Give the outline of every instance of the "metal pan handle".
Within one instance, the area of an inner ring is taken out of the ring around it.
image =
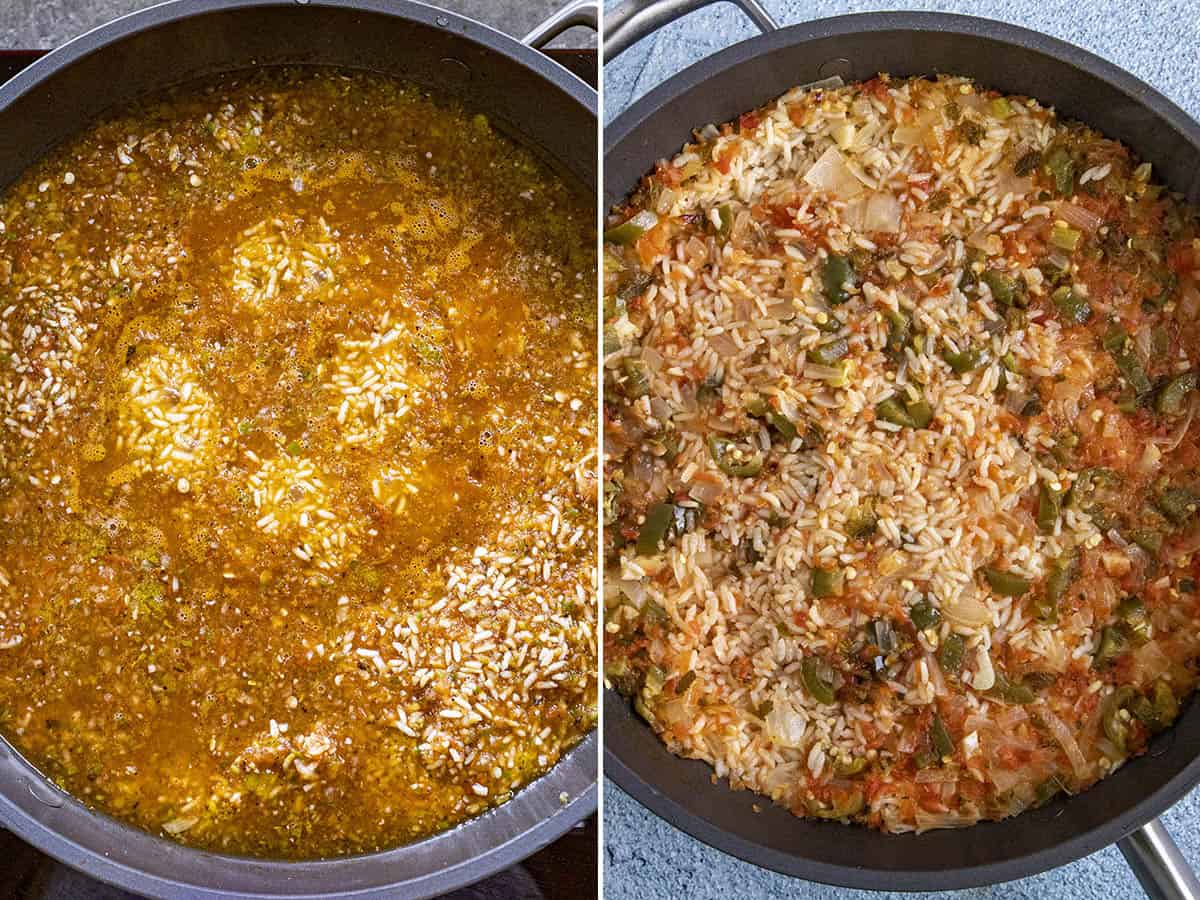
[[[627,0],[618,6],[606,17],[604,25],[604,57],[606,61],[613,59],[633,44],[675,19],[711,4],[714,0]],[[744,12],[763,33],[778,30],[779,26],[758,0],[731,0]]]
[[[1200,882],[1169,833],[1160,821],[1156,819],[1116,843],[1150,900],[1200,900]]]
[[[522,43],[535,49],[540,49],[569,28],[576,26],[583,26],[599,33],[600,9],[600,0],[575,0],[564,7],[536,26],[522,38]]]

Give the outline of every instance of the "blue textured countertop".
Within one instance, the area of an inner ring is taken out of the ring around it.
[[[877,894],[837,889],[780,876],[711,849],[654,816],[608,781],[604,793],[606,899],[617,900],[684,897],[694,900],[742,898],[803,898],[807,900],[896,897],[994,898],[1052,900],[1103,897],[1113,900],[1143,896],[1139,886],[1114,847],[1049,873],[996,887],[927,895]],[[786,24],[847,13],[902,8],[974,14],[1012,22],[1070,41],[1117,63],[1153,86],[1200,119],[1200,3],[1189,0],[1169,2],[1131,2],[1127,0],[986,0],[979,2],[842,2],[838,0],[762,0],[779,21]],[[671,25],[632,48],[605,68],[605,117],[608,122],[645,92],[704,56],[756,33],[741,12],[731,5],[719,4]],[[1200,870],[1200,791],[1195,791],[1163,817],[1193,867]]]

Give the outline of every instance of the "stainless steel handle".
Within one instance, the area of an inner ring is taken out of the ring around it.
[[[1159,820],[1155,819],[1116,843],[1150,900],[1200,900],[1200,882],[1169,833]]]
[[[605,18],[604,27],[603,54],[606,61],[613,59],[633,44],[675,19],[715,2],[715,0],[627,0],[618,6]],[[758,28],[765,33],[776,30],[780,27],[758,0],[730,0],[740,7]]]
[[[583,26],[599,32],[600,10],[600,0],[575,0],[564,7],[536,26],[522,38],[522,43],[535,49],[540,49],[570,27]]]

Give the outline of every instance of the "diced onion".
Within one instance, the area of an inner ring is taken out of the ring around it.
[[[976,668],[971,680],[971,684],[974,690],[981,692],[989,690],[995,685],[995,674],[991,659],[987,649],[981,646],[977,649]]]
[[[1155,640],[1151,640],[1136,650],[1133,655],[1135,678],[1140,682],[1147,682],[1155,680],[1170,668],[1170,660]]]
[[[1177,309],[1177,317],[1178,321],[1191,322],[1200,312],[1200,290],[1192,279],[1183,279],[1180,286],[1180,297]]]
[[[878,232],[894,234],[899,232],[903,208],[898,198],[891,193],[879,192],[871,195],[867,201],[864,217],[864,232]]]
[[[782,747],[797,749],[803,747],[806,731],[806,723],[803,717],[795,710],[790,701],[782,691],[777,691],[773,699],[773,705],[765,720],[767,737],[773,742]]]
[[[1077,778],[1086,779],[1090,773],[1090,767],[1069,727],[1045,705],[1038,705],[1037,711],[1047,729],[1060,745],[1071,763]]]
[[[979,819],[978,815],[970,815],[957,812],[934,813],[926,810],[918,805],[915,811],[915,819],[918,832],[934,829],[963,827],[975,824]]]
[[[943,604],[942,613],[951,623],[970,628],[978,628],[990,623],[992,618],[991,612],[987,606],[977,598],[969,595],[961,595],[953,601]]]
[[[864,192],[864,186],[849,168],[842,153],[835,147],[831,145],[804,175],[803,180],[813,188],[827,193],[839,199],[848,200]]]
[[[200,817],[190,816],[188,817],[178,817],[166,822],[162,825],[162,829],[168,833],[174,835],[180,834],[188,830],[198,823]]]

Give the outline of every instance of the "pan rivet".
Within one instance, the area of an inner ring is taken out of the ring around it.
[[[818,75],[822,78],[827,78],[838,76],[847,79],[851,79],[853,67],[851,61],[845,58],[835,58],[825,61],[818,69]]]
[[[436,19],[436,23],[441,27],[449,27],[449,19],[444,16],[438,16]]]

